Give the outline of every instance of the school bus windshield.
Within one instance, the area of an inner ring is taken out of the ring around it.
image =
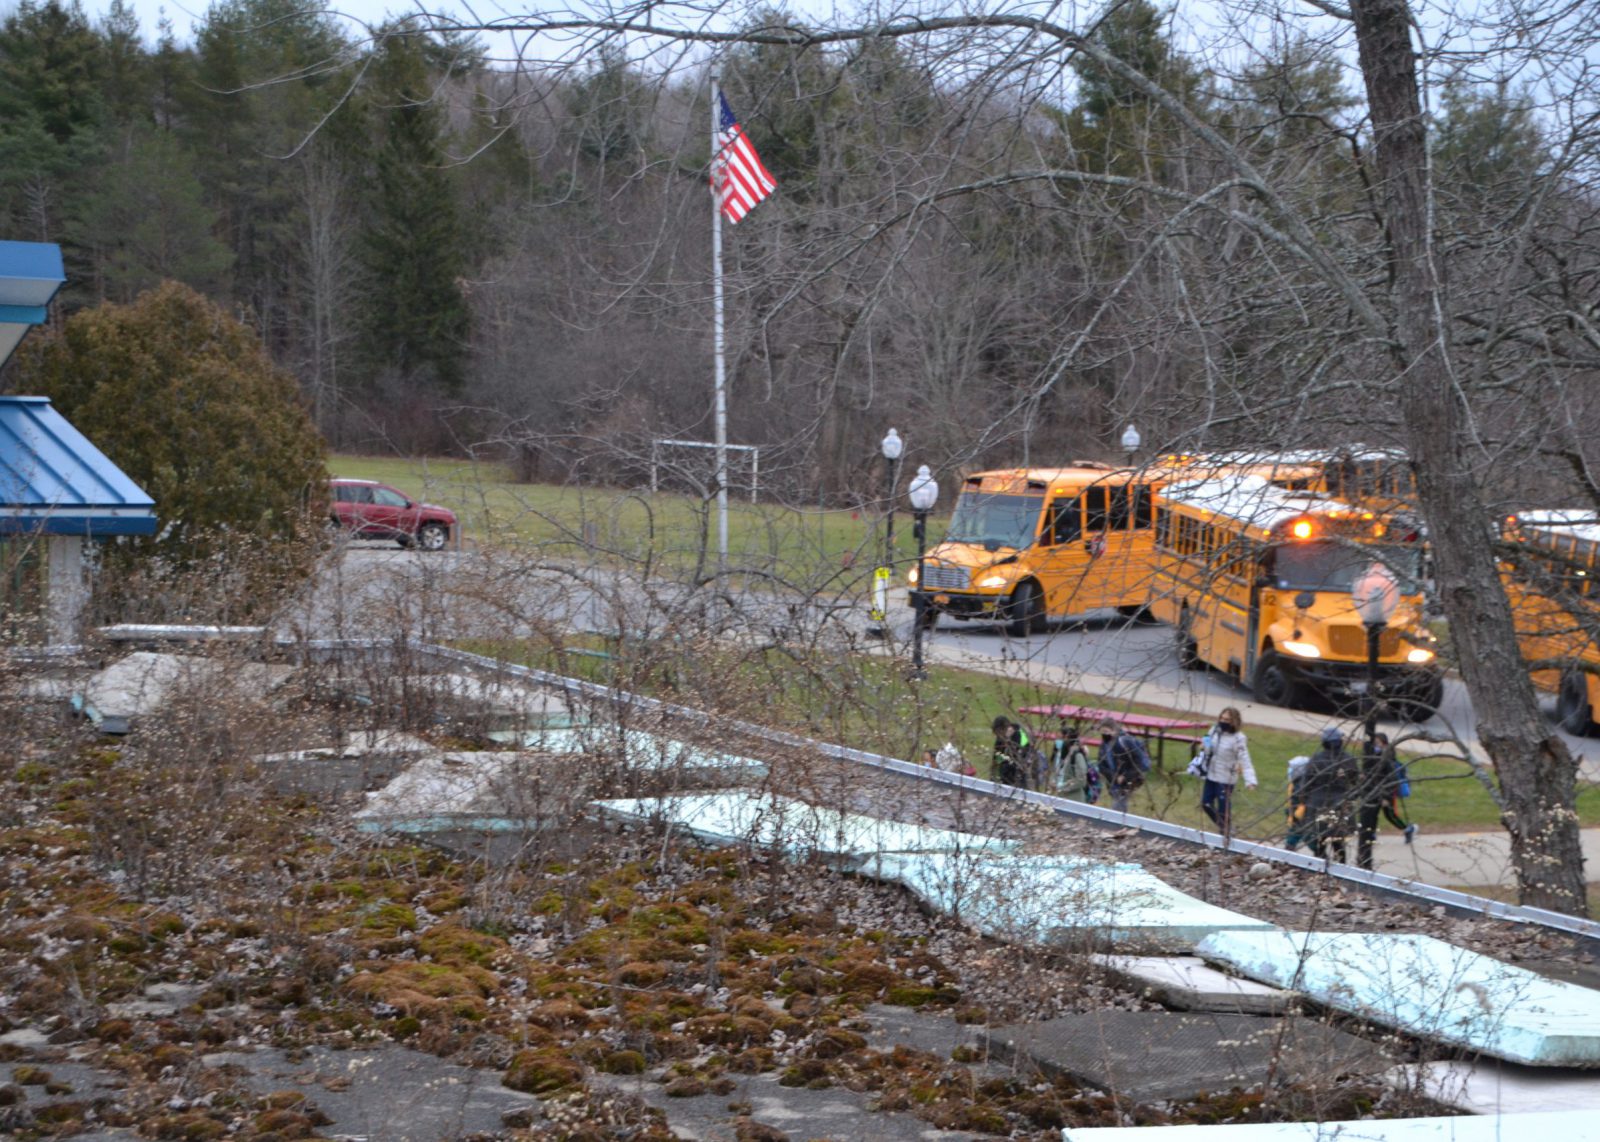
[[[1034,540],[1043,500],[1042,496],[965,492],[959,498],[945,537],[945,541],[976,544],[989,544],[1017,548],[1026,546]]]
[[[1416,593],[1420,567],[1420,549],[1390,545],[1357,545],[1332,541],[1286,543],[1275,549],[1271,575],[1278,589],[1349,592],[1356,579],[1376,560],[1382,562],[1398,577],[1402,594]]]

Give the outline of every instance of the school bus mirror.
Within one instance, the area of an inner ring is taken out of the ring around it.
[[[1308,610],[1314,605],[1316,596],[1314,592],[1307,590],[1302,591],[1295,595],[1293,602],[1298,609],[1303,611]]]

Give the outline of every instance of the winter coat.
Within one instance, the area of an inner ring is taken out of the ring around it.
[[[1223,784],[1234,785],[1242,778],[1246,785],[1255,786],[1257,780],[1248,749],[1247,736],[1242,731],[1226,732],[1214,730],[1210,736],[1211,746],[1207,754],[1205,776],[1209,780]]]
[[[1098,767],[1108,788],[1115,789],[1137,789],[1145,783],[1145,773],[1149,766],[1149,758],[1143,746],[1136,737],[1125,731],[1103,740],[1100,749]]]
[[[1090,762],[1086,751],[1079,742],[1056,741],[1052,757],[1047,791],[1057,796],[1080,799],[1085,798],[1087,778]]]
[[[1297,798],[1313,814],[1339,812],[1349,808],[1357,789],[1359,778],[1358,762],[1341,748],[1325,746],[1312,756],[1295,782]]]

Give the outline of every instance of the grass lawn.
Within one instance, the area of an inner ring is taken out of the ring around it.
[[[989,727],[997,713],[1015,717],[1019,707],[1051,703],[1106,704],[1100,696],[1027,684],[985,673],[938,665],[929,667],[927,680],[913,684],[904,678],[904,663],[866,656],[835,664],[821,674],[803,670],[787,658],[772,653],[758,659],[730,650],[725,665],[699,667],[722,678],[740,707],[729,712],[823,740],[910,759],[926,748],[953,741],[986,777],[993,740]],[[676,686],[671,669],[644,666],[651,649],[626,643],[574,640],[577,654],[502,644],[462,644],[468,649],[701,707],[727,708],[729,704]],[[1409,763],[1412,796],[1402,803],[1405,815],[1430,833],[1500,829],[1495,803],[1463,763],[1426,758]],[[1288,759],[1315,751],[1317,742],[1305,735],[1246,725],[1259,785],[1255,792],[1239,788],[1235,795],[1235,829],[1240,836],[1262,840],[1280,838],[1284,830]],[[1199,809],[1200,780],[1184,775],[1188,752],[1174,747],[1133,801],[1135,812],[1201,828],[1210,825]],[[1600,786],[1581,790],[1577,810],[1584,825],[1600,825]],[[1129,711],[1174,716],[1179,712],[1136,704]],[[1043,733],[1055,727],[1035,724],[1029,728]]]
[[[467,541],[531,545],[552,558],[575,555],[641,563],[647,559],[677,569],[694,568],[705,552],[714,566],[717,535],[716,504],[685,495],[609,488],[515,483],[502,466],[450,460],[380,458],[335,454],[328,464],[332,475],[385,481],[410,495],[449,507],[460,515]],[[729,553],[734,568],[760,571],[815,588],[836,577],[838,590],[860,589],[876,560],[881,537],[878,521],[867,514],[843,510],[802,509],[732,497],[729,503]],[[914,558],[908,520],[895,535],[899,560]],[[939,528],[930,523],[930,547]]]
[[[547,555],[654,562],[680,569],[696,566],[704,536],[715,546],[715,505],[677,494],[514,483],[500,466],[448,460],[416,460],[335,455],[329,469],[337,475],[380,480],[459,512],[469,540],[528,543]],[[922,748],[952,741],[986,773],[992,740],[988,726],[995,715],[1050,702],[1101,704],[1103,698],[937,665],[916,689],[903,678],[904,664],[864,657],[820,676],[776,655],[763,662],[733,661],[729,667],[746,692],[731,701],[774,725],[893,756],[915,757]],[[736,500],[730,502],[730,554],[735,567],[759,569],[794,583],[862,591],[876,557],[877,521],[846,511],[811,511]],[[1403,805],[1406,815],[1430,832],[1500,829],[1495,804],[1464,764],[1424,759],[1410,764],[1412,795]],[[1287,759],[1316,751],[1316,741],[1302,735],[1246,725],[1260,788],[1235,793],[1235,827],[1241,836],[1266,839],[1283,834]],[[674,678],[638,670],[650,648],[610,646],[609,657],[557,656],[545,648],[531,664],[582,675],[696,705],[728,705],[678,690]],[[1133,801],[1137,812],[1199,827],[1208,824],[1198,806],[1200,782],[1183,774],[1187,756],[1172,756]],[[1600,825],[1600,787],[1583,788],[1576,804],[1584,825]],[[471,648],[527,662],[522,650],[501,645]],[[897,530],[899,558],[911,558],[909,524]],[[1139,713],[1174,714],[1158,707],[1133,706]]]

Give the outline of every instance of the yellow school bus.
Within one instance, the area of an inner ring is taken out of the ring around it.
[[[1365,509],[1390,513],[1416,510],[1415,480],[1405,453],[1395,449],[1354,446],[1319,449],[1260,451],[1237,450],[1187,458],[1187,468],[1196,479],[1219,478],[1225,475],[1258,475],[1286,491],[1315,492]]]
[[[1377,696],[1403,717],[1424,718],[1435,712],[1443,694],[1434,641],[1422,618],[1423,542],[1413,524],[1317,494],[1289,491],[1258,475],[1229,476],[1165,486],[1156,498],[1156,558],[1150,605],[1153,616],[1173,626],[1179,660],[1186,669],[1216,668],[1250,685],[1258,701],[1287,706],[1301,705],[1318,695],[1337,701],[1360,697],[1368,683],[1367,635],[1351,597],[1352,586],[1376,561],[1398,581],[1398,604],[1379,641]]]
[[[1563,729],[1582,736],[1595,731],[1595,712],[1600,710],[1600,678],[1583,666],[1600,666],[1600,588],[1593,585],[1600,542],[1600,518],[1593,510],[1543,510],[1518,512],[1502,525],[1502,576],[1513,611],[1521,653],[1527,662],[1559,664],[1532,672],[1535,685],[1557,695],[1557,717]]]
[[[926,582],[918,583],[915,568],[910,575],[913,605],[920,594],[926,604],[922,620],[930,625],[942,614],[961,620],[982,619],[1004,622],[1009,633],[1020,636],[1043,628],[1047,620],[1110,607],[1137,616],[1147,603],[1152,566],[1153,490],[1165,468],[1137,471],[1080,461],[1066,467],[1015,469],[981,472],[965,478],[946,535],[925,557]]]

